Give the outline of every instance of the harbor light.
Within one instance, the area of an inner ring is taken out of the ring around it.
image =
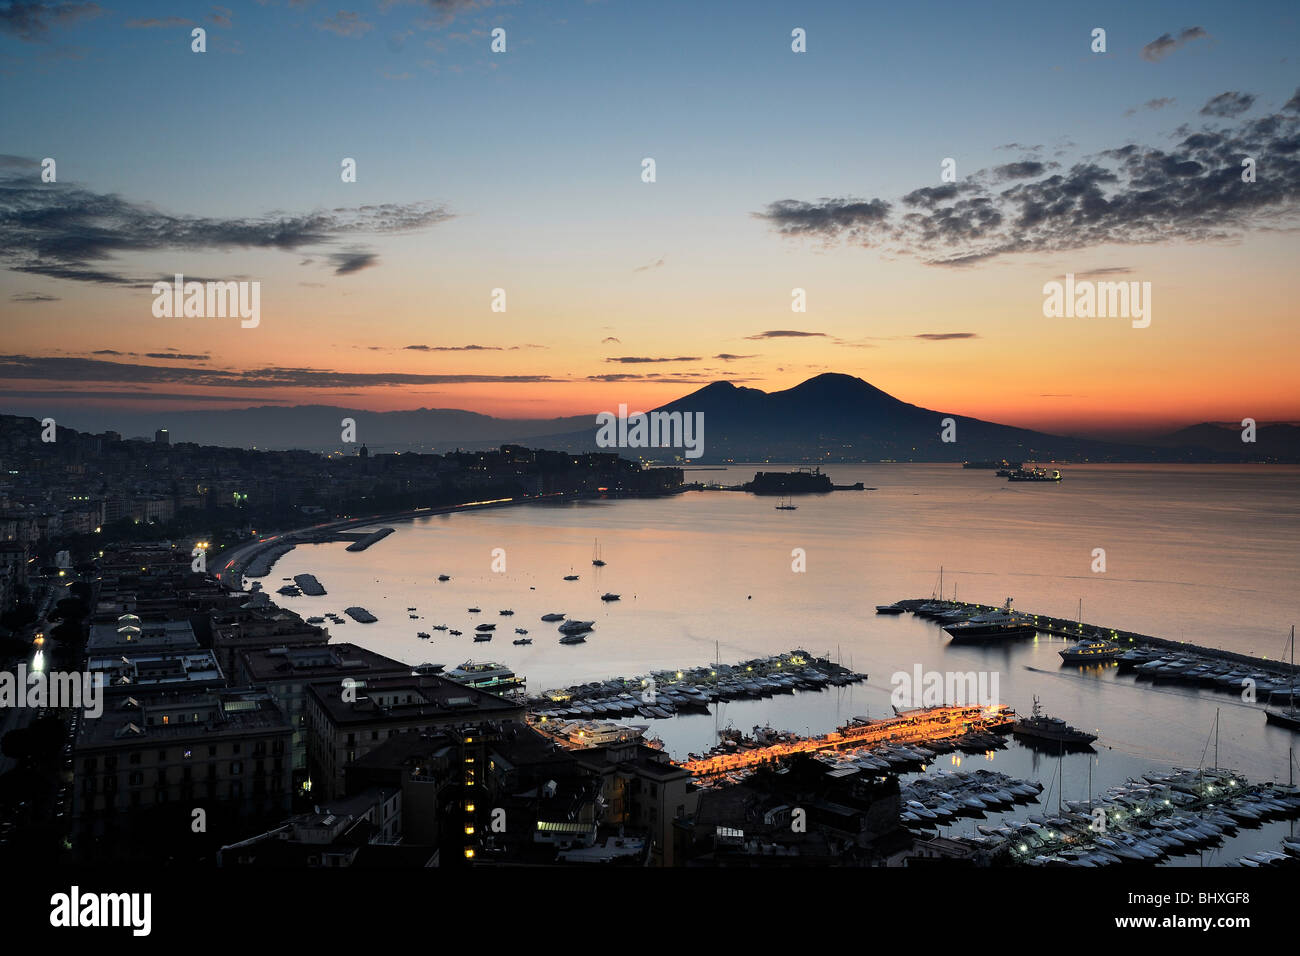
[[[464,851],[464,855],[466,859],[472,859],[475,854],[474,849],[470,847],[466,847]]]

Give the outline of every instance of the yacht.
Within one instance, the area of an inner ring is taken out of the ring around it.
[[[559,628],[560,633],[567,634],[571,634],[582,633],[593,630],[594,625],[593,621],[566,620]]]
[[[480,631],[475,633],[473,638],[475,642],[486,642],[492,640],[493,634],[491,631]]]
[[[512,616],[515,612],[511,609],[504,609],[499,611],[499,616]]]
[[[994,641],[1005,638],[1033,635],[1036,630],[1032,619],[1012,611],[1012,599],[1008,597],[1002,608],[993,612],[977,615],[966,620],[947,625],[943,628],[954,642]]]
[[[891,604],[887,605],[876,605],[876,614],[893,615],[898,615],[904,613],[906,609],[896,604]]]
[[[441,582],[445,582],[450,580],[450,576],[446,574],[440,574],[437,580]]]
[[[586,641],[587,631],[580,633],[568,633],[561,637],[559,642],[562,644],[573,644],[582,643]]]
[[[433,629],[436,631],[448,631],[448,626],[444,624],[440,624],[438,625],[434,625]]]
[[[791,505],[789,498],[784,498],[775,506],[775,510],[797,510],[797,506]]]
[[[1007,475],[1009,481],[1060,482],[1062,478],[1060,471],[1036,468],[1028,469],[1021,468]]]
[[[526,635],[528,632],[526,628],[515,628],[515,633],[522,635]]]
[[[579,575],[575,574],[564,576],[563,580],[568,581],[575,581],[579,580]]]
[[[566,618],[564,613],[549,613],[542,616],[541,620],[545,622],[551,622],[562,621]]]
[[[598,539],[594,545],[592,565],[598,567],[602,567],[606,565],[606,562],[601,558],[601,554]]]
[[[426,640],[431,638],[430,634],[426,632],[418,632],[417,637],[421,639],[426,639]]]
[[[506,665],[495,662],[481,662],[467,661],[458,667],[444,672],[444,676],[454,681],[468,686],[495,692],[500,689],[522,688],[525,679],[519,677]]]
[[[1012,730],[1015,735],[1049,741],[1066,745],[1086,746],[1096,740],[1096,735],[1084,732],[1070,726],[1062,719],[1047,716],[1042,713],[1039,699],[1036,694],[1033,699],[1033,706],[1031,716],[1017,719]]]
[[[1064,663],[1078,663],[1082,664],[1114,661],[1124,652],[1119,645],[1112,642],[1101,640],[1085,640],[1076,643],[1065,649],[1058,652]]]
[[[532,643],[531,638],[518,638],[513,641],[513,645],[531,645]]]
[[[476,626],[476,631],[481,632],[489,632],[495,630],[497,624],[493,623],[486,623]]]
[[[601,596],[601,600],[605,602],[617,601],[620,600],[620,595],[608,592]]]

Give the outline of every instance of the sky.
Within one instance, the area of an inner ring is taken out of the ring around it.
[[[654,407],[719,379],[772,392],[826,371],[853,374],[908,402],[1021,426],[1079,434],[1123,433],[1209,421],[1300,421],[1296,371],[1300,190],[1300,13],[1293,3],[1197,3],[991,4],[476,2],[165,4],[0,1],[0,411],[42,417],[92,404],[135,411],[319,403],[378,410],[439,406],[526,419]],[[1064,278],[1150,283],[1150,326],[1136,329],[1127,317],[1044,316],[1044,285]],[[181,273],[194,281],[259,282],[260,319],[155,316],[153,282]],[[1255,182],[1242,182],[1243,157],[1255,159]],[[343,159],[356,160],[356,182],[343,182]],[[205,29],[206,52],[192,51],[194,28]],[[55,182],[41,181],[44,158],[55,160]],[[792,311],[793,289],[803,289],[807,311]]]

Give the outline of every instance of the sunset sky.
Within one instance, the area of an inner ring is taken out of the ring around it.
[[[937,4],[386,2],[348,7],[278,0],[235,5],[0,1],[0,328],[0,411],[42,417],[90,405],[134,410],[319,403],[378,410],[437,406],[528,418],[656,406],[718,379],[774,391],[828,370],[856,375],[908,402],[1016,425],[1078,433],[1236,420],[1300,420],[1296,366],[1300,288],[1300,13],[1293,2],[1262,2],[1243,10],[1199,3]],[[235,318],[154,318],[152,282],[173,276],[261,282],[261,325],[245,330]],[[1062,276],[1151,283],[1152,325],[1135,330],[1126,318],[1044,318],[1042,286]],[[207,29],[207,53],[190,52],[193,26]],[[1242,157],[1257,159],[1256,182],[1241,183]],[[343,158],[357,159],[357,183],[340,181]],[[42,158],[56,159],[57,182],[41,182]],[[940,181],[943,158],[956,159],[956,184]],[[807,30],[807,53],[791,51],[793,28]],[[806,289],[807,312],[791,312],[793,288]],[[1093,28],[1106,29],[1106,53],[1091,52]],[[493,289],[506,290],[507,312],[490,311]],[[657,182],[641,181],[644,157],[655,159]],[[490,51],[495,27],[506,30],[506,52]]]

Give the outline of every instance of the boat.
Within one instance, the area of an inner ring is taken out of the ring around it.
[[[1060,482],[1062,478],[1060,470],[1051,470],[1036,468],[1029,469],[1019,468],[1007,475],[1009,481]]]
[[[888,605],[876,605],[876,614],[893,615],[898,615],[904,613],[906,609],[896,604]]]
[[[575,644],[585,642],[587,634],[585,631],[581,633],[567,633],[559,639],[559,643],[564,644]]]
[[[512,643],[517,646],[522,645],[531,645],[532,643],[531,638],[517,638]]]
[[[510,609],[503,609],[499,611],[499,616],[512,616],[515,612]]]
[[[564,613],[549,613],[542,616],[541,620],[545,622],[551,622],[562,621],[566,618]]]
[[[1289,704],[1285,707],[1266,707],[1266,722],[1295,731],[1300,731],[1300,710],[1297,706],[1296,695],[1293,689],[1288,693]],[[1295,670],[1295,629],[1293,624],[1290,638],[1291,650],[1291,669],[1294,676]]]
[[[445,574],[440,574],[437,579],[437,580],[441,582],[445,582],[450,580],[450,576]]]
[[[434,625],[433,629],[436,631],[448,631],[448,626],[444,624],[440,624],[438,625]]]
[[[781,498],[779,503],[775,506],[775,510],[797,510],[797,506],[792,505],[789,498]]]
[[[463,632],[456,630],[449,630],[449,634],[453,636],[461,636]]]
[[[1082,664],[1115,661],[1124,651],[1119,645],[1112,642],[1101,640],[1084,640],[1076,643],[1065,649],[1058,652],[1064,663],[1078,663]]]
[[[497,624],[493,623],[486,623],[476,626],[476,631],[481,632],[489,632],[495,630]]]
[[[611,592],[607,592],[601,596],[601,600],[607,602],[616,601],[620,600],[620,595]]]
[[[471,607],[467,609],[468,613],[481,613],[481,608],[477,607]]]
[[[444,665],[425,662],[415,666],[413,669],[413,674],[426,675],[431,675],[438,674],[443,671]]]
[[[602,567],[606,565],[606,563],[601,557],[599,544],[597,539],[594,544],[592,565],[598,567]]]
[[[568,581],[575,581],[579,580],[579,575],[575,574],[564,576],[563,580]]]
[[[566,634],[580,633],[593,630],[594,625],[594,621],[566,620],[559,628],[560,632]]]
[[[476,642],[483,642],[490,641],[494,634],[490,631],[479,631],[474,634],[473,640]]]
[[[1013,637],[1034,635],[1036,628],[1032,619],[1012,611],[1012,599],[1008,597],[1002,608],[993,612],[977,615],[966,620],[946,625],[942,627],[955,643],[970,641],[991,641]]]
[[[417,632],[417,637],[421,639],[430,639],[431,635],[427,632]]]
[[[1084,732],[1070,726],[1062,719],[1047,716],[1042,713],[1039,697],[1035,694],[1031,716],[1018,718],[1013,727],[1013,732],[1016,736],[1027,737],[1066,745],[1083,746],[1090,744],[1097,739],[1096,735]]]
[[[523,628],[519,628],[515,628],[515,633],[522,635],[526,635],[528,633],[527,629]]]
[[[495,662],[481,662],[467,661],[457,667],[445,672],[444,676],[455,682],[468,686],[493,692],[522,688],[525,683],[524,679],[518,676],[506,665]]]

